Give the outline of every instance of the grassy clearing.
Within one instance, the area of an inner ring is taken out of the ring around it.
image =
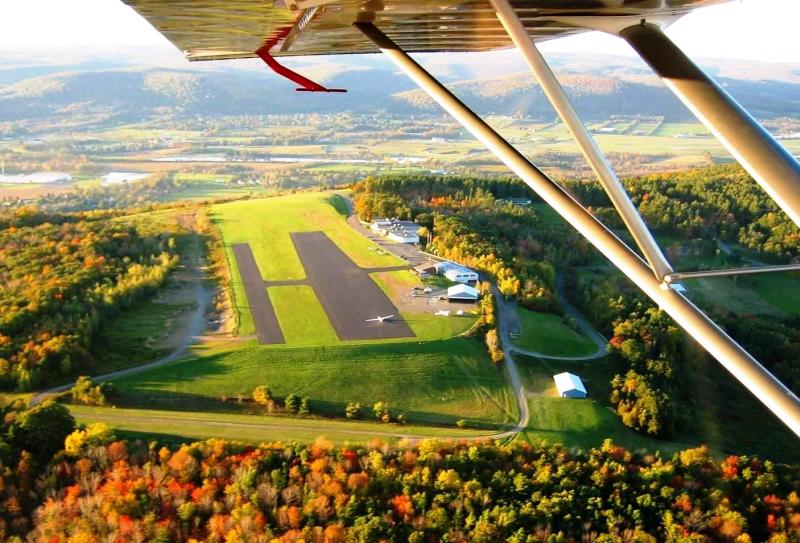
[[[530,420],[528,427],[519,437],[531,443],[544,440],[553,443],[562,443],[570,447],[587,448],[600,446],[606,438],[632,450],[644,449],[651,451],[658,450],[670,454],[692,446],[687,444],[681,444],[648,438],[632,431],[624,426],[610,408],[595,400],[579,400],[560,398],[529,398]]]
[[[691,446],[685,443],[666,442],[641,435],[624,426],[607,402],[610,391],[610,381],[616,369],[609,360],[603,359],[588,361],[553,361],[515,355],[526,389],[529,393],[530,423],[520,438],[530,442],[545,440],[582,448],[598,446],[608,437],[616,443],[634,449],[660,450],[669,453]],[[574,373],[581,377],[589,393],[589,399],[577,400],[557,397],[552,375],[566,371]]]
[[[274,193],[275,189],[258,186],[233,186],[207,182],[195,181],[174,192],[165,195],[158,200],[163,202],[192,201],[212,201],[219,198],[231,198],[249,196],[267,196]]]
[[[281,286],[268,288],[268,294],[275,310],[281,328],[287,343],[293,347],[308,346],[318,346],[336,344],[339,340],[313,290],[310,286]]]
[[[689,297],[702,308],[710,312],[723,314],[731,312],[741,315],[753,315],[782,316],[783,312],[777,304],[789,306],[791,302],[773,304],[763,297],[767,289],[758,290],[751,287],[750,278],[734,277],[719,277],[687,280],[684,283],[688,291]],[[780,290],[767,295],[776,301],[784,295]],[[763,285],[769,285],[770,280],[768,277]]]
[[[376,267],[402,264],[400,260],[393,256],[377,253],[368,249],[375,245],[351,229],[331,203],[332,193],[302,193],[288,196],[228,203],[214,206],[214,219],[221,229],[226,244],[248,242],[251,247],[263,277],[268,280],[303,279],[305,274],[290,238],[290,232],[323,231],[360,267]]]
[[[386,343],[298,349],[262,347],[249,343],[233,351],[210,350],[202,355],[114,382],[119,392],[118,405],[133,407],[213,411],[241,411],[248,407],[231,401],[223,402],[221,398],[249,397],[254,387],[261,384],[269,385],[276,396],[283,397],[293,392],[310,397],[313,411],[343,416],[346,402],[358,401],[367,407],[378,401],[387,401],[395,410],[405,413],[412,422],[453,424],[457,419],[466,419],[476,425],[489,425],[513,422],[517,416],[515,402],[507,386],[501,369],[493,366],[487,359],[483,345],[477,340],[455,338],[447,340],[413,343]]]
[[[688,413],[689,433],[697,436],[700,441],[707,443],[713,449],[728,454],[757,454],[763,458],[784,462],[800,463],[800,450],[797,446],[797,438],[757,399],[715,361],[709,357],[700,354],[702,349],[693,342],[686,340],[686,349],[690,352],[688,372],[691,378],[686,381],[687,397],[692,399],[686,407]]]
[[[518,312],[522,329],[522,335],[513,342],[518,346],[527,350],[555,356],[582,356],[594,353],[597,347],[591,339],[577,332],[565,324],[559,316],[549,313],[536,312],[518,307]]]
[[[699,123],[663,123],[656,132],[656,135],[661,136],[673,136],[684,133],[687,134],[701,134],[711,137],[711,135],[703,125]]]
[[[295,440],[309,443],[319,436],[323,436],[338,444],[351,443],[366,443],[375,438],[391,443],[397,442],[406,436],[433,438],[465,438],[483,436],[487,431],[440,427],[405,425],[391,425],[365,421],[351,421],[314,418],[286,417],[262,414],[249,415],[214,413],[163,411],[75,406],[70,406],[70,410],[79,422],[85,424],[102,422],[114,427],[118,435],[125,437],[166,440],[173,442],[183,442],[213,438],[241,441],[257,444],[262,442]]]
[[[435,315],[433,312],[426,313],[412,312],[403,312],[402,316],[410,326],[416,335],[418,340],[429,341],[456,336],[465,332],[473,326],[479,317],[475,314],[466,314],[461,316],[453,315],[447,317]]]
[[[766,301],[778,309],[790,315],[800,316],[800,283],[794,275],[795,274],[774,273],[754,276],[746,279],[746,282],[750,284],[751,288]]]
[[[156,292],[128,307],[104,321],[93,339],[91,351],[94,360],[91,365],[82,364],[81,372],[91,374],[109,371],[142,364],[159,358],[177,347],[176,339],[185,327],[189,317],[196,307],[194,285],[186,280],[192,275],[188,270],[179,267]],[[147,232],[168,232],[172,234],[183,262],[192,262],[198,249],[186,228],[192,219],[191,211],[168,209],[118,217],[111,220],[140,228]]]
[[[194,304],[180,304],[160,303],[152,300],[142,301],[118,314],[106,322],[97,333],[92,346],[92,356],[103,364],[97,370],[108,371],[142,364],[165,355],[170,349],[161,345],[162,341],[175,331],[180,322],[179,317],[187,311],[194,309]]]

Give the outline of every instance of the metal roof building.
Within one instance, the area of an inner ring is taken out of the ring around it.
[[[566,372],[564,372],[553,376],[559,396],[561,397],[574,398],[586,398],[587,392],[585,387],[580,377],[576,375]]]
[[[477,289],[467,284],[459,284],[448,288],[447,295],[449,300],[466,301],[474,302],[477,301],[479,294]]]

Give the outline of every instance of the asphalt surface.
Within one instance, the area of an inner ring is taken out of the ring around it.
[[[415,337],[413,331],[401,317],[398,309],[387,296],[368,275],[369,270],[361,269],[322,232],[298,232],[290,235],[306,273],[308,284],[312,286],[336,333],[341,340],[380,339],[408,337]],[[377,322],[365,322],[366,319],[389,315],[396,315],[391,321]]]
[[[249,245],[246,243],[232,244],[233,251],[235,255],[254,324],[258,341],[262,344],[285,344],[285,339],[272,304],[267,293],[266,286]]]

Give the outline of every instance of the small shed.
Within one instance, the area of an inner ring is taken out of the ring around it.
[[[566,372],[564,372],[553,376],[558,393],[560,397],[573,398],[587,398],[587,391],[580,377],[576,375]]]
[[[447,292],[447,296],[450,301],[472,302],[473,303],[477,301],[478,297],[478,291],[476,288],[466,284],[459,284],[448,288]]]
[[[436,266],[434,262],[427,262],[417,266],[412,270],[421,278],[427,277],[436,274]]]

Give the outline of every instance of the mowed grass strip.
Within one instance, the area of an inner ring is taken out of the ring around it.
[[[186,412],[79,406],[70,406],[70,411],[81,424],[104,423],[114,428],[123,437],[138,437],[148,439],[165,439],[172,442],[183,442],[215,438],[234,440],[257,444],[262,442],[289,441],[312,442],[320,435],[338,444],[348,443],[366,443],[376,438],[393,444],[407,437],[418,438],[448,438],[457,439],[481,437],[487,434],[486,430],[410,425],[397,425],[366,421],[353,421],[277,416],[265,414],[251,415],[220,413]]]
[[[290,238],[291,232],[323,231],[360,267],[378,267],[402,264],[401,260],[396,257],[375,251],[376,246],[350,228],[342,214],[338,212],[332,200],[342,198],[331,193],[303,193],[286,196],[234,202],[213,206],[214,220],[220,227],[226,246],[236,243],[249,243],[264,280],[280,280],[303,279],[306,275]]]
[[[554,314],[539,312],[518,308],[518,312],[523,334],[512,342],[521,348],[548,355],[559,356],[587,356],[597,351],[597,345],[589,338],[572,329],[563,322],[560,316]]]
[[[483,344],[475,339],[455,338],[447,340],[412,343],[382,343],[301,349],[264,347],[247,344],[234,351],[215,352],[116,381],[118,406],[211,411],[240,410],[247,407],[232,401],[222,402],[222,398],[249,397],[256,386],[267,385],[279,399],[293,393],[310,397],[313,411],[343,416],[346,403],[354,400],[369,408],[377,401],[387,401],[395,412],[404,412],[411,422],[452,424],[459,419],[465,419],[475,425],[493,425],[511,423],[517,419],[517,408],[501,369],[488,362]]]
[[[226,242],[225,249],[226,260],[230,271],[232,299],[237,318],[236,334],[240,336],[250,336],[255,334],[255,326],[247,297],[244,290],[244,285],[242,281],[237,260],[233,252],[231,244]]]
[[[427,313],[417,312],[403,312],[402,316],[414,332],[419,340],[433,340],[457,336],[467,331],[476,323],[478,316],[472,314],[444,316],[437,316],[432,311]]]
[[[302,285],[296,286],[285,286],[269,287],[267,291],[277,316],[282,331],[288,345],[296,347],[330,345],[338,342],[338,338],[325,312],[311,287]]]

